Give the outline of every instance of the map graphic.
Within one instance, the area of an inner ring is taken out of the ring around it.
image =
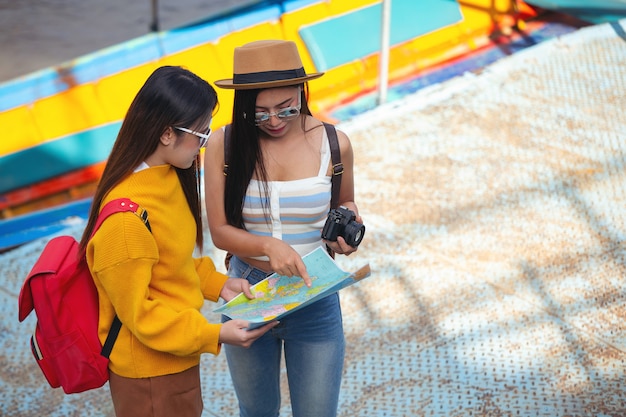
[[[243,293],[238,295],[227,303],[213,310],[217,313],[223,314],[232,319],[242,319],[250,322],[250,329],[254,329],[274,320],[278,320],[287,315],[326,296],[336,292],[369,276],[371,272],[369,263],[352,274],[341,269],[322,247],[318,248],[302,257],[312,281],[311,288],[307,287],[300,277],[290,277],[273,274],[251,287],[252,292],[256,298],[248,299]]]

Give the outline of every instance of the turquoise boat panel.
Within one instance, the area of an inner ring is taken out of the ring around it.
[[[325,71],[362,58],[381,50],[382,5],[379,3],[359,10],[314,24],[302,27],[299,32],[306,45],[318,71]],[[393,0],[391,5],[390,46],[396,45],[461,21],[462,16],[459,4],[453,0],[431,0],[427,2],[418,2],[414,0]],[[346,28],[359,28],[356,30],[346,30]]]
[[[76,170],[84,168],[106,160],[110,152],[122,122],[116,122],[74,134],[30,148],[4,156],[0,158],[0,193],[3,193],[40,182]]]

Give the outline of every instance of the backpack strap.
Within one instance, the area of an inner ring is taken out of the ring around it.
[[[101,211],[97,219],[91,235],[91,238],[99,228],[106,218],[115,213],[129,211],[138,216],[151,232],[151,227],[148,218],[148,212],[140,206],[127,198],[122,198],[113,200],[106,204]],[[109,357],[116,339],[121,329],[122,324],[117,315],[115,315],[110,329],[101,351],[101,355],[107,358]]]
[[[109,358],[114,344],[121,329],[122,324],[120,320],[117,315],[115,315],[110,329],[100,354],[104,357]]]
[[[327,133],[331,154],[332,167],[331,190],[331,208],[336,208],[339,203],[339,193],[341,184],[341,180],[344,169],[341,159],[339,144],[335,127],[329,123],[323,122],[325,128]]]
[[[128,198],[120,198],[111,201],[104,206],[99,215],[91,235],[91,238],[99,228],[106,218],[113,214],[120,212],[125,212],[129,211],[138,216],[151,232],[151,228],[148,219],[148,212]]]

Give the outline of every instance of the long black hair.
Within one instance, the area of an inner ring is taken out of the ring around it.
[[[251,89],[249,90],[235,90],[234,97],[232,127],[229,140],[225,144],[228,148],[228,169],[225,181],[224,206],[227,220],[229,224],[245,230],[242,213],[245,195],[251,179],[255,175],[263,184],[267,184],[268,177],[259,142],[259,128],[255,126],[254,119],[257,97],[262,89]],[[312,115],[308,103],[308,83],[294,85],[293,87],[300,87],[301,115]],[[267,186],[264,191],[266,197],[270,197]],[[301,122],[304,131],[305,118],[301,117]]]
[[[181,67],[173,66],[164,66],[157,69],[150,75],[133,100],[125,117],[94,195],[87,224],[80,243],[81,251],[85,250],[93,229],[103,200],[111,189],[128,176],[148,157],[156,151],[162,135],[167,129],[176,126],[195,126],[200,121],[204,123],[208,121],[217,105],[217,94],[211,85],[193,73]],[[186,169],[175,168],[191,211],[196,221],[196,243],[202,249],[203,229],[201,211],[200,160],[198,156],[192,166]]]

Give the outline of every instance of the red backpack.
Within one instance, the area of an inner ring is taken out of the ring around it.
[[[109,356],[121,326],[120,319],[115,318],[103,347],[98,338],[98,326],[99,310],[97,290],[84,256],[79,257],[79,243],[71,236],[58,236],[48,242],[23,284],[19,297],[19,322],[23,321],[34,308],[37,318],[37,324],[30,342],[33,355],[51,387],[56,388],[61,386],[66,394],[77,393],[103,386],[109,379],[108,366]],[[110,202],[103,208],[96,222],[92,236],[109,215],[119,212],[130,211],[139,216],[149,229],[148,214],[130,199],[118,199]]]

